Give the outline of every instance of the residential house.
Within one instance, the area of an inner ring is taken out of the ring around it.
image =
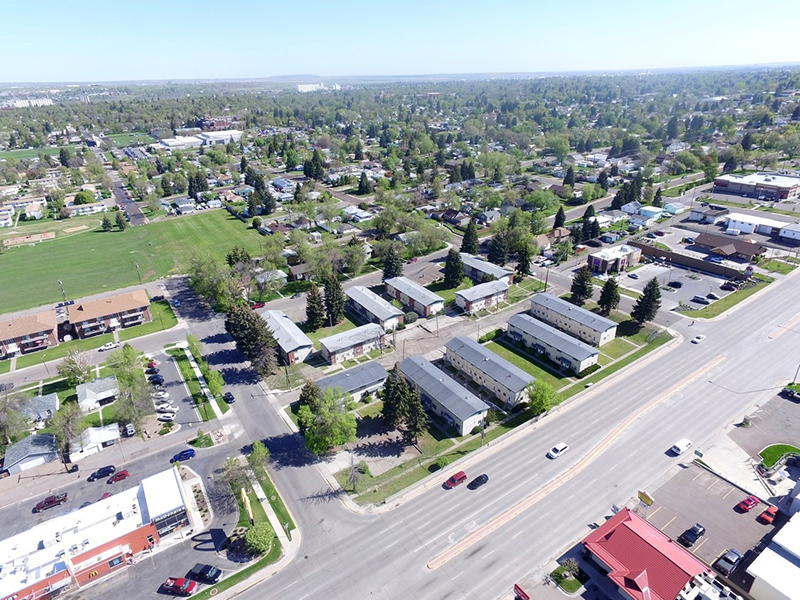
[[[59,455],[57,439],[55,434],[45,433],[30,435],[7,447],[3,459],[3,470],[13,475],[57,459]]]
[[[639,211],[642,207],[641,203],[635,200],[621,206],[621,211],[626,213],[630,215],[635,215],[639,214]]]
[[[631,214],[625,212],[621,210],[615,210],[611,209],[602,211],[602,214],[610,219],[611,223],[614,224],[619,223],[617,222],[628,220]]]
[[[291,225],[296,229],[307,230],[311,229],[315,224],[310,220],[304,216],[299,216]]]
[[[120,429],[118,423],[112,423],[107,425],[98,427],[87,427],[77,438],[73,440],[70,448],[71,450],[69,456],[70,462],[75,463],[91,455],[95,454],[116,443],[120,438]]]
[[[105,297],[80,303],[70,307],[69,316],[77,337],[84,338],[104,333],[109,330],[119,329],[150,322],[152,319],[149,307],[150,301],[144,289]]]
[[[113,402],[119,394],[119,388],[116,375],[106,377],[97,378],[90,382],[77,385],[76,387],[77,399],[79,406],[84,413],[91,412]]]
[[[503,403],[508,410],[521,402],[527,402],[527,387],[535,381],[534,377],[470,338],[460,336],[451,339],[445,346],[446,350],[444,360],[479,385],[486,389]]]
[[[28,220],[38,220],[42,218],[43,214],[43,204],[30,204],[25,209],[25,218]]]
[[[590,218],[590,220],[597,222],[599,227],[602,229],[611,226],[613,222],[609,216],[601,212]]]
[[[288,277],[290,281],[296,281],[305,280],[310,278],[310,266],[304,263],[298,265],[290,266],[288,270],[289,270],[289,275]]]
[[[464,268],[464,273],[475,282],[480,283],[485,281],[489,278],[504,282],[508,285],[511,285],[513,277],[513,272],[509,270],[484,260],[471,254],[462,252],[460,255]]]
[[[327,389],[339,388],[343,392],[351,395],[354,401],[358,402],[376,392],[381,388],[387,376],[385,368],[378,362],[371,361],[346,370],[338,372],[333,375],[317,380],[316,385],[322,393]]]
[[[541,355],[568,371],[578,374],[597,363],[599,355],[599,350],[555,328],[524,313],[520,313],[512,316],[508,321],[508,335],[513,340],[522,343],[536,354]]]
[[[453,225],[466,228],[472,218],[468,215],[452,209],[450,209],[445,211],[442,215],[442,220]]]
[[[175,200],[176,207],[179,214],[188,214],[196,212],[197,207],[196,202],[192,199],[187,197],[185,198],[180,198]]]
[[[353,286],[344,291],[347,298],[347,308],[365,321],[379,324],[387,331],[392,331],[403,323],[404,312],[363,286]]]
[[[13,217],[15,210],[13,206],[0,206],[0,227],[10,227],[14,225],[14,221]]]
[[[382,349],[384,345],[385,328],[377,324],[371,323],[320,340],[321,354],[331,365],[339,363],[368,353],[374,350]]]
[[[550,240],[551,245],[556,245],[565,241],[571,238],[571,232],[568,228],[564,227],[555,228],[546,234]]]
[[[713,224],[720,218],[730,213],[729,209],[722,207],[712,206],[693,208],[690,213],[688,219],[703,224]]]
[[[279,192],[284,193],[293,193],[295,188],[295,184],[291,181],[284,178],[277,178],[271,182],[272,186]]]
[[[664,205],[663,210],[670,215],[677,215],[682,213],[686,211],[687,209],[686,205],[681,202],[672,202]]]
[[[455,428],[459,435],[463,436],[480,427],[489,409],[488,405],[437,368],[428,360],[419,356],[412,356],[399,363],[400,369],[409,384],[419,392],[424,407],[442,418]]]
[[[373,219],[375,215],[367,211],[361,209],[355,206],[349,205],[343,209],[343,213],[345,218],[357,223],[367,221]]]
[[[402,276],[388,279],[384,282],[386,294],[397,300],[404,306],[423,317],[428,317],[444,310],[444,299],[426,288],[407,278]]]
[[[726,257],[733,257],[751,262],[755,261],[759,257],[766,254],[767,248],[764,246],[731,236],[724,236],[707,233],[701,233],[695,237],[694,245],[698,247],[709,251],[714,254]]]
[[[206,204],[209,209],[213,209],[222,208],[223,205],[221,200],[219,198],[215,198],[210,200],[206,203]]]
[[[275,269],[277,270],[270,270],[259,273],[255,276],[257,284],[264,289],[279,289],[285,286],[288,281],[288,276],[284,271]]]
[[[109,211],[107,205],[101,202],[77,205],[73,205],[66,207],[69,212],[70,217],[96,214]]]
[[[60,401],[57,393],[49,393],[51,394],[39,395],[25,401],[21,404],[19,412],[31,422],[36,423],[45,423],[51,419],[60,408]]]
[[[534,242],[539,251],[539,254],[543,253],[547,251],[551,248],[551,241],[549,237],[545,234],[539,234],[534,238]]]
[[[298,362],[304,362],[313,351],[313,343],[283,311],[277,310],[268,310],[260,313],[277,343],[281,359],[288,365],[292,365]]]
[[[56,317],[55,309],[38,313],[18,317],[0,322],[0,358],[8,358],[19,354],[23,354],[37,350],[42,350],[58,344]]]
[[[629,221],[629,225],[628,229],[634,231],[643,228],[647,228],[655,224],[655,220],[652,218],[644,215],[640,215],[632,215]]]
[[[663,214],[663,209],[658,207],[648,205],[646,206],[642,206],[639,210],[639,216],[647,217],[654,220],[654,221],[660,219]]]
[[[242,185],[240,186],[236,187],[232,190],[236,195],[246,199],[248,199],[253,193],[255,191],[253,187],[248,185]]]
[[[483,309],[487,309],[507,300],[509,287],[505,281],[495,280],[473,286],[473,287],[458,291],[455,294],[456,304],[469,315],[473,314]]]
[[[597,273],[602,273],[615,272],[620,273],[632,266],[638,264],[641,258],[641,249],[634,247],[625,245],[613,246],[615,247],[604,248],[596,252],[591,253],[587,258],[587,263],[590,270]]]
[[[592,345],[601,346],[614,339],[616,334],[617,323],[583,308],[575,305],[557,296],[545,293],[537,293],[532,297],[531,302],[530,314],[535,317]]]
[[[481,212],[476,217],[479,222],[484,226],[489,225],[494,222],[501,217],[501,213],[496,210],[491,210],[487,211]]]

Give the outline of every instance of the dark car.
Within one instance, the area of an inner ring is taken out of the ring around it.
[[[173,456],[170,462],[175,462],[188,460],[196,456],[195,450],[190,448],[191,449],[185,449]]]
[[[706,532],[705,528],[699,524],[695,524],[694,526],[686,530],[679,536],[678,541],[686,547],[690,547],[694,545]]]
[[[213,566],[199,563],[190,570],[189,577],[192,579],[205,582],[211,584],[217,584],[223,573],[221,570]]]
[[[108,484],[112,484],[117,482],[122,481],[130,477],[128,470],[124,470],[116,473],[109,478],[107,482]]]
[[[489,479],[487,474],[481,474],[473,480],[466,487],[471,490],[475,490],[484,485],[488,482]]]
[[[155,367],[151,367],[146,370],[146,374],[151,375],[159,374],[160,372],[161,371],[157,368]]]
[[[226,392],[223,394],[223,398],[226,403],[230,404],[235,402],[235,398],[231,392]]]
[[[727,576],[734,571],[743,558],[743,556],[738,550],[731,548],[718,560],[716,568],[722,574]]]
[[[720,289],[727,291],[736,291],[737,287],[733,284],[728,282],[729,283],[725,283],[720,286]]]
[[[159,301],[163,301],[165,297],[163,296],[165,295],[156,295],[151,298],[151,301],[155,302]]]
[[[111,465],[100,468],[89,476],[87,480],[91,482],[104,478],[108,477],[114,474],[116,470],[115,466]]]
[[[669,283],[668,281],[668,286],[673,288],[678,289],[682,288],[683,284],[682,282],[678,281],[670,281]]]
[[[164,382],[164,377],[159,374],[149,375],[148,380],[151,382],[160,384]]]
[[[294,299],[302,297],[302,293],[300,292],[296,292],[298,293],[294,293],[291,297],[291,299]]]
[[[658,230],[653,233],[657,234],[655,235],[661,237],[665,235],[666,234],[662,231]]]

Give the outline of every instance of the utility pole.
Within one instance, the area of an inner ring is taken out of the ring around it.
[[[547,290],[549,275],[549,265],[546,269],[546,275],[544,284],[544,292],[548,291]]]
[[[140,272],[140,268],[138,264],[139,263],[134,263],[134,264],[136,268],[139,281],[140,284],[142,284],[142,281]]]
[[[62,297],[65,303],[67,301],[66,296],[64,289],[62,280],[58,280],[58,284],[59,284],[62,295]]]

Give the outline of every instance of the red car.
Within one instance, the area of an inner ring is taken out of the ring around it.
[[[197,590],[197,582],[185,578],[169,577],[163,585],[164,590],[175,595],[184,596],[190,596]]]
[[[103,500],[113,496],[113,493],[109,492],[106,492],[101,496],[100,500]]]
[[[155,368],[158,364],[159,363],[155,360],[152,359],[148,360],[147,365],[148,368]]]
[[[758,518],[762,523],[769,524],[773,523],[776,516],[778,512],[778,506],[770,506],[760,514]]]
[[[254,310],[262,308],[266,305],[265,304],[264,302],[257,302],[252,304],[252,309]]]
[[[737,506],[738,509],[743,512],[749,512],[753,508],[759,504],[759,500],[754,496],[751,495],[742,500]]]
[[[445,483],[444,485],[447,489],[451,489],[457,486],[466,481],[467,477],[463,471],[459,471],[459,472],[450,477]]]
[[[107,482],[108,484],[112,484],[126,479],[130,477],[128,470],[123,470],[116,473],[109,478]]]

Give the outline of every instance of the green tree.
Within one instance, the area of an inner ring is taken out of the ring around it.
[[[247,456],[247,460],[251,467],[254,468],[264,467],[270,459],[270,454],[269,450],[262,441],[258,440],[252,444],[251,451]]]
[[[605,283],[602,289],[598,304],[603,314],[608,315],[610,312],[618,307],[620,298],[619,286],[615,278],[610,277]]]
[[[479,240],[477,232],[477,226],[476,219],[473,217],[470,221],[467,227],[462,241],[461,252],[472,254],[478,254],[479,250]]]
[[[27,435],[29,424],[27,418],[23,416],[20,410],[25,399],[22,395],[12,393],[14,384],[0,384],[0,439],[4,440],[7,445]]]
[[[228,266],[233,267],[241,263],[247,263],[251,262],[251,255],[246,249],[235,246],[226,256],[226,262]]]
[[[127,227],[127,222],[125,218],[122,211],[117,211],[116,216],[116,225],[120,231],[124,231]]]
[[[731,155],[726,160],[723,166],[723,173],[731,173],[735,171],[738,167],[737,160],[735,156]],[[797,107],[800,109],[800,106]]]
[[[493,263],[502,266],[508,262],[508,246],[506,238],[503,234],[500,233],[495,235],[489,243],[488,256],[488,260]]]
[[[307,406],[301,406],[298,412],[298,419],[301,428],[305,429],[305,437],[306,447],[315,454],[320,455],[325,453],[330,446],[338,446],[355,440],[357,424],[355,415],[348,410],[340,395],[336,394],[334,390],[326,389],[314,411]]]
[[[67,353],[63,361],[58,365],[57,370],[60,375],[65,378],[68,384],[73,387],[89,380],[92,369],[88,356],[76,348],[71,348]]]
[[[349,244],[344,247],[344,260],[351,277],[357,277],[361,272],[366,262],[366,257],[363,244],[354,236]]]
[[[564,241],[556,245],[555,254],[556,259],[559,263],[567,260],[573,251],[573,244],[572,240],[568,238]]]
[[[253,368],[260,376],[265,377],[275,372],[277,368],[276,348],[277,344],[272,334],[266,325],[265,321],[254,311],[246,306],[233,305],[228,310],[225,322],[225,329],[229,333],[236,343],[238,348],[251,363]]]
[[[537,379],[527,388],[529,400],[529,405],[531,413],[536,416],[545,412],[559,403],[559,395],[553,387],[547,382]]]
[[[52,432],[56,435],[59,448],[65,456],[71,451],[72,443],[87,427],[83,414],[77,402],[70,402],[64,404],[51,420],[49,426]]]
[[[516,267],[516,271],[519,276],[524,277],[530,275],[531,271],[530,270],[531,252],[530,247],[527,243],[522,245],[517,254],[518,256],[518,262]]]
[[[249,550],[259,555],[266,554],[270,549],[275,538],[275,533],[271,526],[268,522],[260,522],[247,529],[244,537],[245,543]]]
[[[71,155],[67,147],[62,147],[59,151],[59,161],[62,167],[69,167],[69,163]]]
[[[654,197],[653,195],[652,205],[656,207],[663,207],[662,190],[660,186],[656,191]]]
[[[656,278],[654,276],[646,285],[641,296],[637,300],[631,313],[631,316],[640,326],[654,319],[661,305],[661,296],[660,287]]]
[[[575,182],[575,172],[573,166],[569,166],[563,181],[563,186],[573,186],[574,188]]]
[[[302,388],[299,400],[299,406],[307,406],[312,412],[316,411],[321,398],[321,391],[314,381],[307,380]]]
[[[322,295],[318,287],[313,282],[307,296],[306,315],[306,327],[312,332],[324,327],[326,316],[325,304],[323,300]]]
[[[428,417],[423,406],[419,392],[414,388],[407,388],[406,395],[406,400],[404,404],[403,423],[401,429],[402,439],[406,445],[417,445],[418,438],[426,432]]]
[[[593,205],[589,205],[585,210],[583,216],[583,220],[585,221],[590,219],[595,216],[595,210]]]
[[[390,429],[398,429],[402,422],[406,392],[408,388],[406,381],[396,362],[393,368],[389,370],[381,390],[378,394],[379,398],[383,401],[382,416],[385,423]]]
[[[448,253],[444,271],[444,283],[447,288],[455,288],[460,285],[464,277],[464,269],[462,260],[459,253],[455,248],[451,248]]]
[[[357,192],[356,191],[357,195],[369,195],[372,191],[372,186],[365,172],[362,171],[359,181]]]
[[[108,232],[112,231],[113,227],[112,223],[108,215],[106,214],[103,219],[101,227],[104,232]]]
[[[559,208],[555,216],[553,228],[556,229],[564,226],[566,222],[566,217],[564,209],[562,204]]]
[[[324,290],[325,294],[324,301],[329,326],[336,325],[344,319],[344,309],[346,301],[346,297],[343,291],[340,283],[336,277],[332,276],[326,279]]]
[[[573,278],[571,286],[571,303],[581,306],[592,297],[593,289],[591,274],[588,267],[584,265],[577,272]]]
[[[401,258],[395,250],[393,246],[390,246],[384,258],[383,281],[396,277],[402,276],[403,264]]]
[[[96,202],[96,198],[94,194],[88,191],[85,190],[78,192],[73,200],[73,205],[80,205],[91,204]]]

